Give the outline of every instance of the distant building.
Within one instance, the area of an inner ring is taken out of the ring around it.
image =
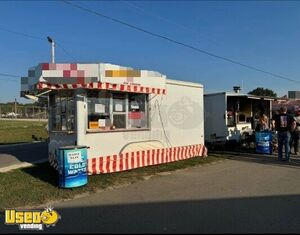
[[[300,91],[288,91],[288,98],[291,99],[300,99]]]
[[[293,115],[300,109],[300,99],[286,99],[281,98],[274,100],[272,103],[272,110],[273,116],[275,113],[279,113],[279,111],[282,106],[286,106],[288,110],[288,114],[289,113]]]

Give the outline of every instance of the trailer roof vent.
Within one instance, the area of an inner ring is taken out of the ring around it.
[[[233,90],[235,93],[240,93],[241,89],[240,86],[235,86],[234,85]]]

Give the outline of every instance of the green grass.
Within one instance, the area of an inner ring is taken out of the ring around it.
[[[85,193],[90,193],[113,186],[124,184],[133,183],[140,180],[144,180],[146,176],[151,176],[159,173],[172,171],[209,163],[223,159],[224,158],[220,155],[213,154],[205,158],[200,158],[198,157],[171,163],[147,167],[116,173],[88,176],[88,184],[82,187],[70,189],[63,189],[58,187],[58,173],[47,163],[39,164],[33,167],[20,169],[5,173],[0,173],[0,211],[2,211],[6,208],[25,207],[33,206],[43,204],[50,201],[66,199],[70,199],[77,195]]]
[[[23,142],[33,142],[32,135],[35,135],[38,139],[42,139],[43,140],[48,138],[48,135],[45,127],[48,123],[41,121],[26,121],[6,120],[0,120],[0,144],[22,143]]]

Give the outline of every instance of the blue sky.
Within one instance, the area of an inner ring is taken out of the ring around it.
[[[231,90],[234,85],[243,85],[245,93],[259,86],[272,89],[280,96],[287,94],[287,90],[299,90],[299,83],[294,83],[283,80],[211,57],[172,43],[154,37],[77,9],[58,1],[0,1],[0,27],[44,38],[49,35],[55,39],[71,56],[67,55],[61,48],[57,47],[56,52],[56,62],[105,62],[128,66],[139,69],[145,69],[158,71],[170,78],[198,82],[203,84],[206,92],[224,91]],[[300,29],[300,2],[294,1],[79,1],[75,3],[153,32],[172,38],[218,55],[232,59],[274,73],[300,81]],[[42,62],[50,62],[50,45],[47,41],[25,37],[0,30],[0,72],[25,76],[28,68]],[[0,77],[0,102],[12,101],[15,97],[20,102],[27,101],[19,97],[20,83],[16,78]]]

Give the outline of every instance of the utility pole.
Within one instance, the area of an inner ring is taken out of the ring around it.
[[[49,43],[51,43],[51,63],[53,63],[54,65],[55,61],[55,44],[54,40],[50,37],[48,36],[47,38]]]
[[[243,93],[244,91],[244,83],[242,78],[242,84],[241,89]]]
[[[15,108],[15,111],[14,111],[16,115],[17,111],[17,106],[16,97],[15,100],[15,104],[14,102],[15,106],[14,110]]]

